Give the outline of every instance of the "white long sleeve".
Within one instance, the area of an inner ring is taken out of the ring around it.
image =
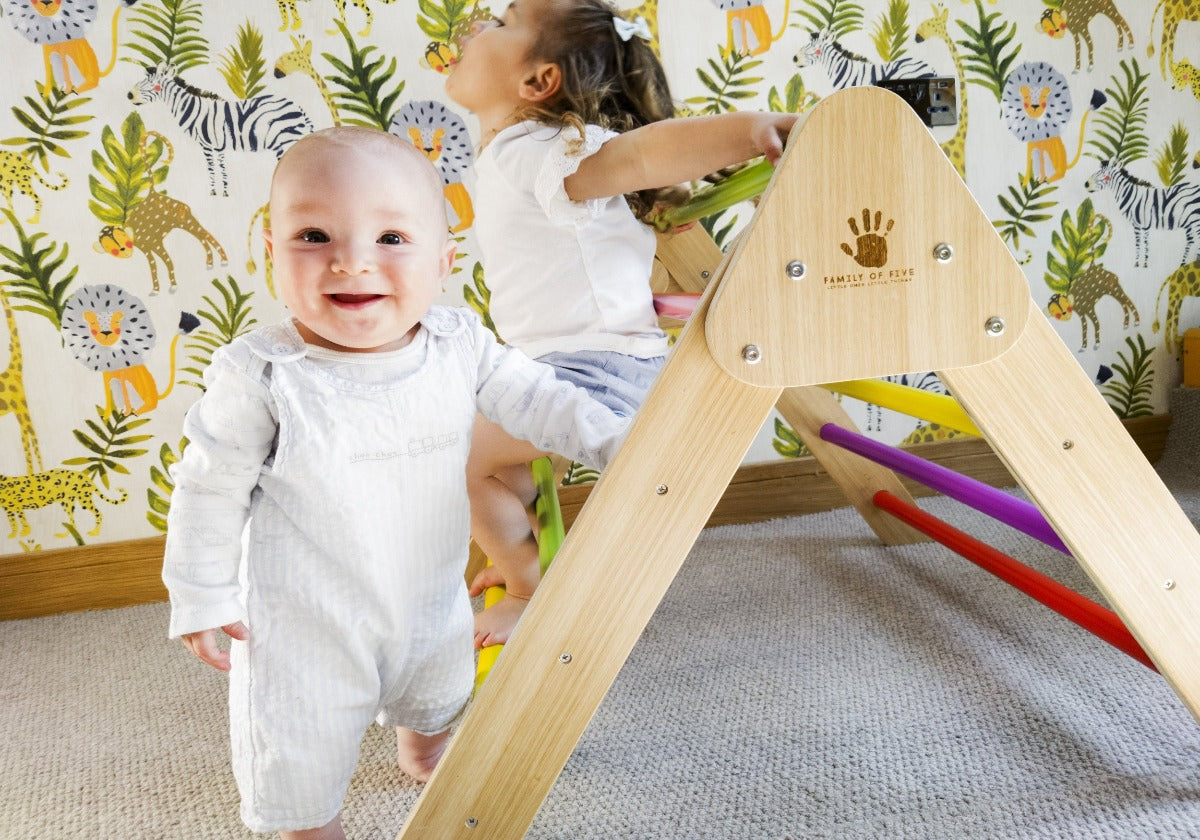
[[[513,436],[530,441],[540,448],[565,456],[601,471],[612,458],[628,430],[631,419],[617,415],[575,385],[557,379],[552,367],[528,358],[524,353],[499,344],[492,335],[476,318],[470,322],[479,356],[478,408],[484,416],[500,425]]]
[[[188,442],[181,459],[169,470],[175,485],[171,498],[163,574],[172,604],[170,637],[197,630],[223,626],[244,617],[239,600],[238,572],[242,551],[242,533],[250,512],[251,496],[273,443],[277,426],[267,388],[247,374],[247,365],[253,366],[254,357],[242,348],[219,350],[205,373],[206,392],[186,414],[183,433]]]

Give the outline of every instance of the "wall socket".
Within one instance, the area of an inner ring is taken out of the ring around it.
[[[897,94],[907,102],[928,126],[956,125],[958,121],[957,96],[956,91],[957,78],[947,76],[934,76],[921,78],[880,80],[876,85],[887,89]]]

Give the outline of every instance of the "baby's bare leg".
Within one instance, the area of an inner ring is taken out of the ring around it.
[[[423,735],[408,729],[397,727],[398,764],[401,770],[419,782],[424,782],[428,780],[445,750],[450,734],[449,729],[434,735]]]
[[[293,831],[282,831],[278,834],[282,840],[345,840],[345,835],[338,815],[323,827]]]
[[[535,491],[528,464],[541,454],[532,444],[512,438],[498,426],[483,418],[478,418],[468,466],[468,489],[470,494],[472,536],[495,568],[480,575],[471,591],[476,592],[485,583],[494,584],[498,578],[504,583],[507,594],[497,603],[475,617],[475,646],[479,647],[506,642],[540,580],[536,538],[530,527],[528,508],[532,503]]]

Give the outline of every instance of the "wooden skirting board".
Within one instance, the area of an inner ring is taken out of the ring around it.
[[[109,609],[167,600],[160,576],[164,538],[156,537],[98,545],[11,555],[0,560],[0,620],[21,619],[89,609]],[[846,497],[812,456],[796,459],[741,466],[709,519],[708,526],[745,523],[780,517],[814,513],[846,506]],[[1004,488],[1015,483],[1007,469],[983,439],[966,438],[913,446],[907,451],[990,485]],[[1125,428],[1152,464],[1161,456],[1170,424],[1170,414],[1124,421]],[[565,526],[570,527],[591,492],[592,484],[559,488]],[[907,479],[901,479],[914,497],[934,495],[933,491]]]

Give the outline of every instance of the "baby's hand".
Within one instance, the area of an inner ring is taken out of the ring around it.
[[[230,671],[230,662],[229,653],[216,645],[216,629],[210,629],[181,635],[181,642],[201,661],[221,671]],[[245,641],[249,636],[249,632],[243,622],[239,621],[226,625],[219,628],[232,638]]]
[[[798,119],[798,115],[772,112],[764,112],[761,119],[756,123],[753,134],[754,143],[760,151],[772,165],[776,165],[780,159],[790,131]]]

